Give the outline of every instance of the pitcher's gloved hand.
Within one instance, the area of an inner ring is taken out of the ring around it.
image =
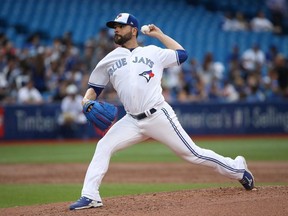
[[[99,102],[95,100],[95,101],[90,100],[86,102],[83,106],[83,112],[88,120],[92,123],[99,129],[103,131],[107,130],[112,124],[115,120],[117,116],[117,108],[115,105],[105,102]]]

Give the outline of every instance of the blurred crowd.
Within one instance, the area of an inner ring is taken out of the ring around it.
[[[82,94],[86,91],[89,75],[99,61],[109,52],[115,48],[111,37],[106,29],[102,29],[97,36],[86,42],[85,47],[76,46],[72,38],[72,34],[68,32],[61,37],[54,39],[51,46],[41,44],[41,39],[39,34],[34,34],[29,37],[24,47],[20,48],[14,47],[13,43],[7,38],[5,34],[0,34],[0,103],[5,104],[13,104],[17,103],[24,104],[32,104],[47,103],[61,101],[67,94],[66,90],[69,85],[74,84],[77,88],[78,92]]]
[[[245,14],[240,11],[236,11],[235,13],[230,12],[226,12],[224,15],[223,19],[222,28],[224,31],[242,31],[263,32],[272,32],[276,34],[283,35],[287,35],[288,33],[288,14],[276,13],[276,12],[271,14],[273,14],[272,16],[273,20],[270,20],[266,15],[264,11],[260,10],[261,11],[258,11],[257,15],[249,19],[245,16]],[[288,13],[288,9],[287,12]]]
[[[197,102],[231,102],[240,101],[251,102],[274,101],[279,101],[288,100],[288,59],[283,54],[279,53],[277,47],[271,45],[268,51],[261,50],[258,44],[255,44],[241,54],[237,45],[231,48],[231,52],[227,57],[227,63],[214,61],[213,53],[206,53],[202,62],[197,62],[197,60],[192,58],[188,65],[184,65],[180,67],[175,67],[167,69],[164,78],[163,86],[166,99],[171,102],[180,102],[184,103]]]
[[[54,39],[51,45],[42,45],[40,35],[34,34],[27,38],[26,44],[21,48],[15,47],[5,34],[0,34],[0,104],[37,104],[57,102],[62,101],[67,94],[67,87],[72,84],[76,87],[79,94],[83,95],[87,88],[89,76],[97,63],[109,52],[115,48],[111,33],[104,27],[95,37],[87,40],[83,48],[74,44],[72,34],[68,32],[61,37]],[[258,43],[241,53],[236,44],[231,50],[226,62],[216,62],[212,53],[206,53],[202,60],[196,60],[191,55],[188,62],[180,66],[167,69],[163,77],[163,93],[167,101],[184,103],[213,101],[223,102],[246,101],[250,102],[255,101],[288,100],[288,64],[287,57],[280,53],[275,45],[271,44],[269,50],[262,50]],[[108,101],[119,102],[115,92],[109,84],[102,93],[101,98]],[[223,25],[223,30],[233,30],[235,23],[231,24],[226,16],[226,21]],[[279,28],[272,27],[273,31],[279,31]],[[242,28],[248,28],[245,22]],[[259,12],[258,16],[264,16]],[[265,32],[268,28],[269,24],[265,28]],[[241,18],[241,14],[236,16]]]
[[[207,52],[203,57],[202,61],[191,58],[188,64],[179,67],[169,68],[164,75],[164,94],[167,100],[171,102],[182,102],[182,103],[215,101],[216,102],[228,102],[243,101],[248,102],[277,101],[288,100],[288,57],[279,52],[279,48],[271,43],[267,51],[263,49],[256,43],[241,52],[237,44],[231,47],[231,51],[226,58],[226,62],[218,62],[214,60],[213,53]],[[264,11],[260,10],[253,16],[248,18],[240,11],[223,13],[223,20],[220,24],[222,31],[229,31],[266,32],[271,32],[276,35],[283,35],[288,34],[288,5],[283,0],[267,0],[266,3],[270,9],[271,19],[268,19]]]

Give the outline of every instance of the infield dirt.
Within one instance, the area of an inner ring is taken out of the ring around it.
[[[189,215],[206,216],[241,216],[245,215],[258,216],[281,216],[288,215],[288,207],[287,203],[288,191],[288,162],[248,162],[249,166],[255,177],[257,187],[257,182],[263,183],[278,182],[286,186],[258,186],[256,191],[245,191],[239,183],[239,187],[187,190],[172,192],[151,193],[142,195],[135,195],[107,198],[103,198],[104,207],[77,211],[69,211],[68,208],[71,203],[67,202],[63,203],[54,203],[50,204],[7,208],[1,209],[0,216],[71,216],[75,215],[80,216],[96,215],[115,216],[140,216],[144,215],[171,216],[185,216]],[[132,164],[128,163],[112,163],[107,174],[104,179],[103,183],[183,183],[212,183],[235,182],[220,175],[205,167],[188,164],[189,163],[136,163]],[[30,164],[2,164],[0,167],[0,183],[82,183],[88,164],[44,164],[38,165]],[[80,197],[74,197],[70,199],[77,199]]]

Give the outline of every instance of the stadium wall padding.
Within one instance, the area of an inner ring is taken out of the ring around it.
[[[182,125],[189,135],[240,135],[283,134],[288,134],[288,102],[266,102],[264,103],[215,103],[183,104],[174,104],[173,107]],[[8,140],[59,139],[63,138],[59,125],[57,120],[60,113],[60,104],[54,103],[52,104],[27,106],[15,105],[0,106],[0,142],[2,143]],[[77,129],[64,137],[65,138],[99,138],[97,131],[91,124],[86,124],[85,126]],[[124,108],[119,105],[119,115],[118,119],[122,118],[125,114]]]

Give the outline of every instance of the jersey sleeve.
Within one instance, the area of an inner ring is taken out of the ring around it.
[[[94,69],[91,74],[89,79],[88,84],[93,87],[104,88],[106,88],[105,87],[109,81],[109,75],[107,69],[105,65],[107,65],[102,61],[100,61]]]
[[[164,68],[166,68],[174,66],[180,65],[179,59],[178,57],[178,53],[174,50],[169,49],[165,49],[158,47],[157,48],[157,52],[156,52],[158,57]]]

